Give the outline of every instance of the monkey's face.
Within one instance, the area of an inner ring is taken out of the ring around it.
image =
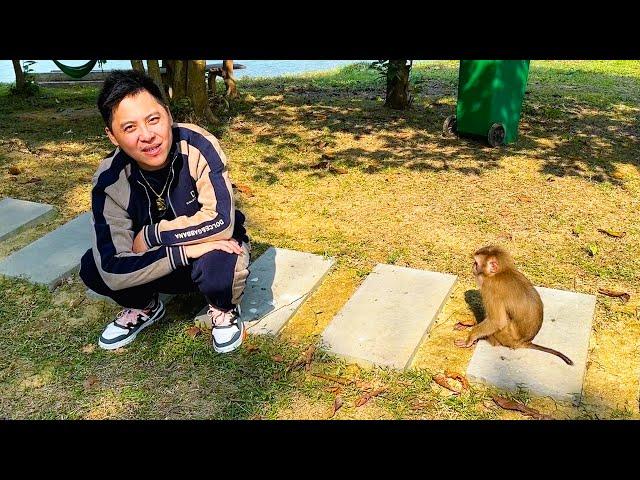
[[[476,276],[481,275],[482,271],[480,260],[478,256],[474,256],[474,261],[472,267],[473,274]]]
[[[478,282],[481,283],[482,278],[485,276],[491,277],[497,273],[499,268],[497,259],[494,257],[489,257],[482,255],[475,255],[474,258],[474,262],[472,268],[472,270]]]

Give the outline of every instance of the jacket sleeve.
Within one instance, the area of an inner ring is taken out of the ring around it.
[[[125,208],[114,199],[109,191],[94,185],[92,193],[93,241],[92,249],[96,265],[101,276],[107,286],[113,290],[119,290],[146,283],[166,275],[177,268],[189,264],[183,247],[175,246],[159,246],[138,254],[131,252],[135,233],[132,229],[132,222]]]
[[[189,138],[188,149],[188,159],[190,174],[195,179],[198,199],[201,209],[195,214],[191,216],[180,216],[172,220],[163,220],[156,224],[144,226],[144,239],[149,247],[164,245],[170,246],[196,244],[203,242],[231,238],[234,230],[235,214],[234,200],[232,186],[228,171],[226,158],[215,137],[201,129],[206,135],[197,131]]]

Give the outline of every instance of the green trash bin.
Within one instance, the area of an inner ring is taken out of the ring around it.
[[[444,123],[443,130],[445,134],[476,135],[485,137],[492,147],[517,141],[518,127],[529,70],[529,60],[461,60],[460,64],[456,115],[449,116]]]

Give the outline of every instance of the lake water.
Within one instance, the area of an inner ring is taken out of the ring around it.
[[[234,60],[234,62],[245,65],[247,69],[235,70],[234,74],[237,79],[245,76],[256,77],[271,77],[289,74],[294,74],[327,70],[358,62],[360,60]],[[15,83],[15,76],[11,60],[0,60],[0,83]],[[50,60],[38,60],[31,68],[37,73],[44,73],[60,69]],[[123,69],[131,69],[131,64],[129,60],[107,60],[103,67],[104,70]],[[88,60],[60,60],[64,65],[76,66],[84,64]],[[222,60],[207,60],[207,63],[220,63]],[[93,71],[100,71],[97,64]]]

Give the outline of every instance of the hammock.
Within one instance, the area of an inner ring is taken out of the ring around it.
[[[71,77],[75,79],[81,78],[87,75],[91,71],[98,61],[99,60],[91,60],[85,64],[80,66],[67,66],[55,60],[52,61],[59,67],[62,72]]]

